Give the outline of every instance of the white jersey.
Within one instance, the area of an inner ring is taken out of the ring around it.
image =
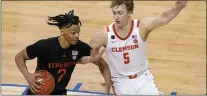
[[[108,36],[108,40],[106,48],[106,53],[108,57],[109,63],[109,65],[108,63],[111,73],[112,77],[119,77],[133,75],[138,73],[148,68],[148,63],[146,55],[146,42],[143,41],[140,36],[139,29],[139,20],[137,19],[133,19],[132,22],[132,27],[130,31],[126,37],[124,38],[120,37],[117,33],[115,28],[115,24],[113,23],[107,26]]]

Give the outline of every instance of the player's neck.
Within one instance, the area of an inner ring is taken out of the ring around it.
[[[131,27],[131,19],[129,19],[127,23],[123,26],[116,26],[116,30],[121,33],[127,34],[129,31]]]
[[[71,44],[65,40],[66,39],[62,36],[58,37],[58,39],[60,46],[64,49],[69,48]]]

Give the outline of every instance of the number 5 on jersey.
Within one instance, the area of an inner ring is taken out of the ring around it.
[[[129,54],[128,52],[124,53],[123,52],[124,62],[125,64],[129,64],[130,63]]]

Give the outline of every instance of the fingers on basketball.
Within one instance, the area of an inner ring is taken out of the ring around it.
[[[29,86],[31,87],[30,88],[31,92],[35,94],[39,92],[37,89],[36,90],[33,84]]]
[[[40,91],[36,94],[45,95],[49,95],[53,90],[55,86],[55,81],[52,75],[52,74],[45,70],[41,70],[36,72],[36,77],[35,78],[37,82],[36,83],[40,84],[41,89],[37,90]]]

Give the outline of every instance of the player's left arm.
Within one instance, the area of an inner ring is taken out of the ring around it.
[[[105,81],[106,86],[104,86],[105,88],[106,94],[109,94],[111,85],[112,85],[111,76],[111,74],[107,63],[106,62],[101,56],[102,55],[104,51],[100,51],[102,52],[100,54],[98,50],[101,48],[99,47],[94,48],[96,49],[90,50],[92,49],[88,44],[84,43],[81,45],[86,45],[81,47],[85,49],[82,49],[80,58],[78,62],[79,64],[83,64],[92,63],[98,66],[101,73]],[[100,58],[95,58],[98,56]]]
[[[176,1],[175,4],[176,5],[172,8],[165,11],[161,14],[162,15],[155,18],[152,18],[148,17],[143,19],[142,21],[141,19],[140,26],[140,34],[143,40],[145,41],[147,38],[150,32],[154,29],[162,26],[167,24],[171,21],[180,13],[182,9],[186,7],[187,1]]]
[[[95,62],[91,62],[91,60],[90,56],[86,56],[82,57],[79,61],[80,64],[92,63],[98,66],[101,73],[105,81],[106,86],[105,84],[104,88],[105,87],[106,94],[109,94],[111,85],[112,85],[111,76],[111,75],[108,65],[104,59],[102,58],[101,58]]]
[[[105,85],[104,88],[105,86],[105,91],[107,92],[104,92],[108,95],[110,93],[110,89],[112,84],[111,77],[111,75],[108,64],[106,62],[103,58],[100,58],[98,61],[94,62],[93,63],[98,66],[101,73],[105,81]]]

